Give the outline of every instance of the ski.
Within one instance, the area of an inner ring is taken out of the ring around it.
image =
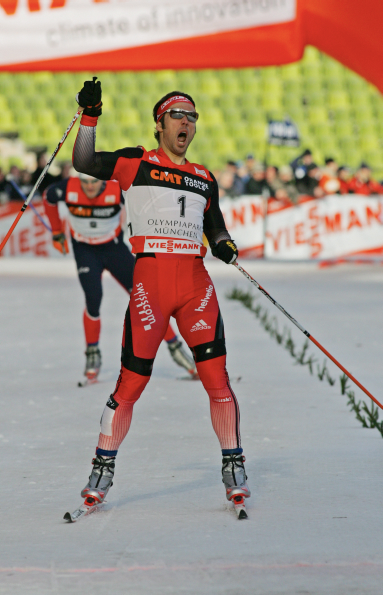
[[[248,517],[246,510],[245,499],[242,495],[237,495],[232,498],[232,503],[233,501],[235,511],[239,520],[247,519]]]
[[[87,378],[83,381],[79,381],[77,385],[79,387],[84,387],[89,386],[95,384],[99,382],[97,377],[93,378]]]
[[[82,505],[72,513],[66,512],[63,519],[70,523],[74,523],[88,515],[97,510],[102,506],[104,502],[98,502],[94,497],[88,496],[84,501]]]
[[[178,377],[177,380],[186,381],[192,381],[199,380],[199,378],[198,374],[192,374],[194,375],[189,374],[188,376]]]

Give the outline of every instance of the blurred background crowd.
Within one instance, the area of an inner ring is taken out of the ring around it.
[[[36,168],[31,171],[25,168],[22,168],[15,164],[11,164],[8,171],[6,171],[0,166],[0,204],[5,204],[11,201],[19,201],[24,199],[32,189],[39,177],[47,162],[47,157],[45,153],[41,153],[36,156]],[[54,166],[53,173],[48,171],[39,188],[34,196],[38,199],[46,188],[51,184],[67,178],[71,175],[77,175],[72,166],[72,162],[66,161]]]
[[[383,168],[383,99],[377,88],[352,71],[315,48],[308,46],[300,62],[277,67],[225,69],[144,71],[98,72],[103,90],[103,111],[97,131],[97,150],[113,151],[122,147],[142,145],[147,149],[154,148],[152,109],[159,97],[172,90],[191,93],[200,114],[196,137],[188,152],[188,160],[208,166],[218,180],[221,197],[235,198],[243,194],[258,194],[296,203],[302,194],[318,198],[330,193],[356,193],[368,195],[382,192]],[[42,71],[34,73],[0,73],[0,201],[5,202],[18,198],[11,182],[15,181],[27,193],[73,117],[77,107],[75,96],[85,81],[94,75],[90,72],[55,73]],[[283,122],[287,119],[295,125],[299,135],[298,146],[273,146],[269,141],[269,121]],[[60,151],[43,186],[68,175],[75,134],[75,128]]]
[[[371,167],[364,161],[354,171],[346,165],[339,165],[333,157],[326,158],[324,164],[319,165],[314,162],[312,152],[307,149],[287,165],[278,166],[260,161],[252,154],[248,154],[243,161],[228,160],[224,167],[213,171],[218,183],[220,197],[234,200],[243,195],[260,195],[266,198],[273,198],[288,204],[297,204],[302,197],[322,198],[330,194],[360,194],[364,195],[383,194],[383,181],[379,182],[373,178]],[[9,171],[4,171],[0,166],[0,204],[23,199],[17,187],[26,197],[32,189],[47,161],[46,153],[37,154],[37,167],[32,172],[15,164],[10,165]],[[38,197],[48,185],[76,174],[70,161],[65,161],[54,167],[53,172],[46,175],[36,195]]]
[[[228,161],[225,168],[215,172],[218,182],[220,194],[220,198],[228,197],[234,199],[242,195],[261,195],[268,198],[274,198],[289,204],[296,204],[302,196],[320,198],[330,194],[360,194],[364,195],[383,194],[383,184],[373,178],[371,167],[364,161],[354,171],[346,165],[339,165],[333,157],[326,158],[324,164],[319,165],[314,162],[312,152],[307,148],[303,153],[297,156],[291,163],[278,167],[274,165],[258,161],[253,154],[247,155],[244,161]]]

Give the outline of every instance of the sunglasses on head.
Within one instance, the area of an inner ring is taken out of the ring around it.
[[[189,122],[193,122],[194,123],[198,120],[199,116],[199,114],[195,111],[189,111],[176,108],[171,108],[167,110],[163,113],[169,113],[170,117],[174,119],[181,119],[185,116],[186,116]]]

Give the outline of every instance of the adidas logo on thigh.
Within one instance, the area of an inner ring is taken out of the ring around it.
[[[190,330],[190,332],[194,332],[200,330],[204,330],[211,329],[211,326],[207,325],[207,323],[203,320],[201,319],[200,321],[193,325],[193,326]]]

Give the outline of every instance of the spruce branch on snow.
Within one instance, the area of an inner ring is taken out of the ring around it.
[[[276,317],[269,318],[269,314],[268,310],[259,304],[253,305],[259,298],[250,293],[234,287],[232,291],[226,294],[227,299],[239,301],[244,306],[252,312],[260,322],[263,327],[276,342],[284,347],[294,359],[296,364],[307,366],[311,375],[313,375],[313,364],[319,360],[313,355],[307,353],[310,343],[306,340],[297,354],[296,347],[289,328],[284,326],[282,332],[279,332],[278,322]],[[350,406],[350,410],[354,412],[357,419],[365,428],[377,428],[383,438],[383,420],[379,422],[379,410],[372,401],[370,410],[367,403],[363,401],[356,401],[354,391],[350,390],[348,385],[349,379],[344,373],[339,377],[341,394],[346,394],[348,398],[347,404]],[[327,366],[327,360],[324,360],[321,368],[317,363],[317,376],[322,382],[325,378],[332,387],[335,384],[336,380],[330,376]]]

